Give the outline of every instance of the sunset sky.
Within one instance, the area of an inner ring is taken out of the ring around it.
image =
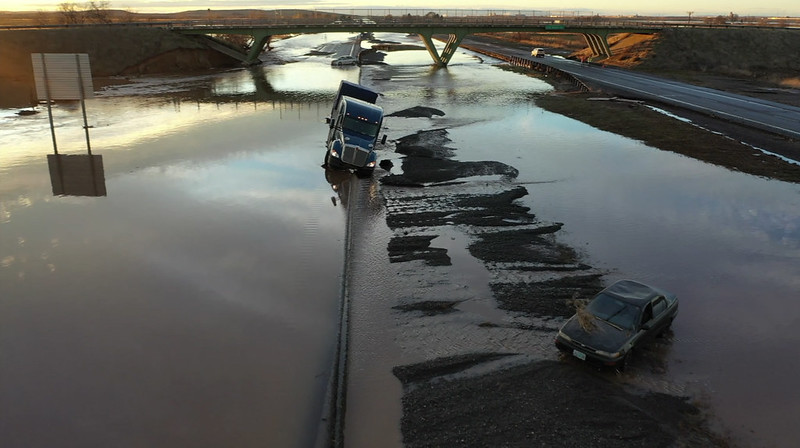
[[[771,0],[763,3],[743,0],[674,0],[670,2],[643,2],[639,0],[618,0],[614,1],[602,0],[577,0],[567,3],[550,0],[532,1],[521,1],[505,0],[493,1],[441,0],[434,2],[427,0],[405,0],[402,8],[432,10],[431,5],[436,5],[435,10],[457,8],[553,11],[582,11],[586,13],[613,14],[686,15],[690,10],[695,15],[726,15],[731,12],[741,15],[774,16],[800,16],[800,0]],[[205,9],[285,9],[290,8],[313,9],[368,8],[379,10],[388,8],[391,2],[381,3],[381,0],[352,0],[343,2],[326,0],[313,1],[303,0],[279,0],[275,1],[253,0],[111,0],[110,7],[114,9],[125,9],[137,12],[175,12]],[[0,0],[0,10],[19,11],[56,10],[62,1],[32,0]],[[86,3],[82,1],[75,1],[80,5]]]

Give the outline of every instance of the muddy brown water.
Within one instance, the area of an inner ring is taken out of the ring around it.
[[[412,51],[388,54],[383,65],[334,70],[322,55],[307,56],[310,48],[348,36],[300,37],[275,44],[278,55],[295,63],[193,78],[150,78],[108,89],[88,103],[94,154],[103,154],[107,197],[54,196],[45,156],[52,150],[46,114],[22,118],[9,109],[0,111],[0,406],[0,440],[48,447],[70,439],[77,445],[309,446],[314,440],[329,369],[342,267],[346,207],[355,207],[356,241],[351,256],[353,327],[347,422],[348,446],[399,446],[402,386],[391,368],[458,353],[493,351],[521,353],[530,358],[563,362],[552,345],[552,333],[561,321],[500,310],[488,284],[494,281],[533,281],[547,277],[488,267],[467,250],[477,235],[467,227],[445,224],[410,231],[430,236],[430,247],[444,249],[452,264],[440,271],[418,261],[390,263],[387,247],[397,232],[387,225],[386,207],[405,206],[405,198],[427,195],[423,190],[390,189],[373,180],[330,179],[321,168],[324,121],[339,78],[364,82],[385,94],[379,100],[388,113],[419,105],[443,111],[445,116],[386,119],[386,130],[392,140],[425,129],[446,129],[455,160],[503,162],[519,171],[514,180],[482,175],[439,189],[437,194],[483,194],[524,186],[529,193],[517,199],[541,222],[564,224],[551,238],[571,247],[606,283],[622,277],[650,282],[679,294],[682,309],[669,338],[624,376],[609,378],[629,387],[686,396],[709,411],[718,429],[743,446],[788,446],[799,437],[792,418],[800,411],[794,376],[800,367],[792,352],[798,341],[800,270],[800,201],[797,186],[740,174],[646,146],[534,107],[532,99],[551,88],[540,80],[498,70],[478,57],[460,53],[447,70],[433,70],[426,52]],[[54,110],[60,149],[67,154],[84,152],[79,108],[60,106]],[[394,307],[421,295],[457,302],[455,313],[438,313],[427,318]],[[380,156],[401,167],[401,156],[386,149]],[[490,323],[489,331],[474,332],[475,325]],[[401,41],[406,37],[386,35],[382,39]]]

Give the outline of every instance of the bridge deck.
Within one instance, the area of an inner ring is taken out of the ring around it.
[[[507,32],[556,33],[582,34],[586,37],[588,45],[598,54],[611,55],[606,39],[609,34],[622,33],[632,33],[653,34],[663,29],[648,23],[626,22],[576,22],[562,23],[524,18],[517,20],[475,20],[475,18],[443,18],[438,20],[385,20],[377,21],[360,19],[356,22],[310,23],[278,23],[250,21],[220,22],[181,22],[168,24],[169,28],[184,34],[242,34],[252,36],[254,41],[247,59],[254,62],[271,36],[293,34],[311,34],[337,32],[377,32],[414,33],[421,37],[432,58],[437,65],[446,66],[464,37],[470,34]],[[441,55],[432,42],[433,35],[444,35],[449,36]]]

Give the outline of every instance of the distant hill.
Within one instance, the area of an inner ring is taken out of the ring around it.
[[[34,95],[31,53],[89,53],[93,78],[119,75],[137,75],[159,73],[187,73],[222,67],[240,66],[241,62],[212,48],[204,36],[187,36],[157,27],[98,26],[73,28],[8,30],[0,31],[0,107],[23,107],[32,104]]]
[[[294,9],[269,10],[255,9],[225,10],[197,10],[172,13],[139,13],[126,10],[110,9],[102,11],[103,16],[100,22],[113,23],[140,23],[174,21],[246,20],[282,20],[303,18],[324,21],[334,21],[340,14]],[[69,23],[64,13],[57,11],[28,11],[22,12],[0,11],[0,26],[34,26],[57,25]],[[93,19],[84,11],[79,11],[75,19],[80,23],[98,23],[97,19]]]

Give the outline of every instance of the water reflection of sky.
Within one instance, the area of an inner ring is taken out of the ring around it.
[[[115,87],[87,103],[93,153],[103,155],[108,197],[53,197],[45,155],[53,151],[47,114],[21,118],[0,112],[0,296],[0,345],[3,356],[0,384],[14,384],[14,390],[0,387],[0,419],[15,430],[12,439],[55,447],[68,431],[75,443],[88,446],[119,444],[99,431],[69,432],[79,422],[107,427],[123,424],[136,434],[122,432],[126,443],[166,447],[162,420],[192,429],[178,444],[197,446],[310,446],[315,435],[307,427],[316,427],[334,333],[342,250],[342,210],[331,206],[332,191],[321,168],[326,115],[340,76],[329,69],[323,83],[319,73],[288,65],[256,71],[245,70],[201,78],[157,80],[146,78],[128,86]],[[87,151],[79,107],[58,104],[53,110],[60,153],[77,154]],[[227,418],[207,423],[207,408]],[[253,98],[254,91],[272,98]]]
[[[543,81],[496,69],[469,54],[458,54],[449,70],[433,69],[426,51],[389,53],[386,61],[404,64],[333,70],[324,57],[305,55],[318,41],[333,41],[336,36],[303,36],[274,44],[301,62],[194,78],[140,79],[132,85],[109,88],[87,104],[93,151],[104,155],[108,198],[52,197],[45,156],[52,151],[47,115],[20,117],[0,110],[0,344],[19,367],[1,372],[0,384],[21,384],[20,393],[0,389],[0,401],[18,406],[19,415],[36,415],[38,405],[52,405],[55,417],[70,418],[71,402],[94,396],[98,404],[81,415],[114,414],[91,383],[104,382],[106,395],[117,398],[127,382],[94,374],[83,366],[122,364],[142,379],[132,390],[143,397],[126,418],[145,408],[198,418],[187,402],[199,402],[240,417],[241,424],[228,422],[226,429],[290,434],[274,446],[292,446],[301,416],[285,415],[289,400],[313,401],[304,385],[315,384],[313,359],[323,351],[341,263],[342,209],[331,207],[331,191],[320,168],[328,104],[341,78],[363,82],[382,92],[381,103],[388,112],[418,105],[440,108],[447,115],[430,119],[386,119],[390,139],[423,129],[448,127],[459,159],[501,160],[516,167],[530,194],[522,199],[540,219],[566,223],[559,237],[584,252],[592,264],[609,272],[609,278],[628,277],[648,281],[678,293],[682,302],[668,361],[670,378],[691,393],[692,384],[711,396],[714,408],[726,424],[755,431],[754,439],[785,441],[796,435],[788,419],[799,411],[794,375],[800,368],[794,356],[800,321],[800,188],[733,172],[641,144],[544,111],[531,104],[535,96],[551,90]],[[86,151],[79,107],[58,105],[53,111],[59,148],[68,154]],[[33,371],[65,371],[78,382],[39,381],[76,390],[60,401],[46,389],[37,394]],[[309,356],[296,362],[309,368],[284,371],[262,358],[270,350],[277,358],[306,348]],[[165,368],[170,382],[191,376],[185,393],[161,403]],[[296,395],[266,390],[252,402],[246,399],[262,376],[284,385]],[[186,366],[212,373],[190,376]],[[24,343],[7,352],[12,336]],[[211,348],[198,348],[195,335]],[[241,408],[258,412],[240,416]],[[272,400],[277,410],[262,403]]]

